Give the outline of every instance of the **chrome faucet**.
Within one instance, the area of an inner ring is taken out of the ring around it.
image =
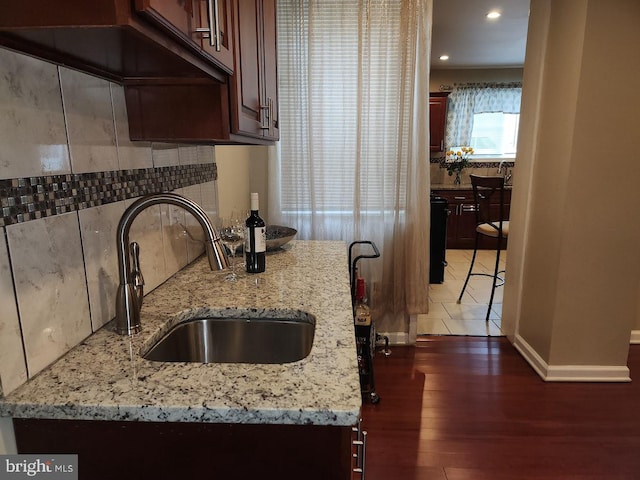
[[[506,160],[501,160],[499,164],[499,166],[497,170],[497,175],[503,175],[503,166]]]
[[[130,335],[141,331],[140,314],[142,305],[144,281],[140,267],[139,256],[139,245],[135,242],[129,243],[129,236],[131,225],[137,215],[150,206],[161,204],[168,204],[180,207],[193,215],[200,224],[205,234],[205,248],[209,263],[212,270],[221,270],[229,267],[229,262],[220,238],[203,209],[194,202],[180,195],[172,193],[161,193],[143,197],[134,202],[124,213],[120,220],[117,232],[119,284],[116,300],[116,332],[123,335]],[[133,269],[131,265],[131,257],[133,257]]]
[[[507,165],[504,168],[504,173],[503,171],[503,167],[506,160],[501,160],[499,166],[497,170],[497,175],[501,175],[504,177],[504,181],[505,185],[510,185],[510,184],[512,177],[512,172]]]

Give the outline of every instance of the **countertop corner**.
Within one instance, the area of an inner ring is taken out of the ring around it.
[[[352,425],[357,423],[362,402],[353,330],[347,251],[345,242],[293,241],[282,249],[267,255],[267,272],[257,275],[247,275],[235,283],[223,281],[220,273],[211,271],[204,257],[185,268],[145,297],[141,317],[143,332],[131,337],[116,335],[109,323],[0,402],[0,415],[8,417],[89,420],[279,424]],[[169,322],[178,322],[189,310],[198,308],[293,309],[309,313],[316,318],[316,330],[311,353],[303,360],[285,364],[168,363],[145,360],[139,354]]]

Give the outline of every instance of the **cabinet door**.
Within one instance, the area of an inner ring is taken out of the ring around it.
[[[472,199],[472,202],[467,201],[461,204],[459,208],[458,223],[458,228],[456,242],[456,248],[467,249],[471,249],[474,247],[476,232],[475,233],[476,225],[476,207]]]
[[[209,28],[213,36],[209,35],[202,35],[200,40],[202,50],[207,53],[212,57],[230,73],[232,73],[234,68],[233,61],[233,29],[231,0],[195,0],[198,5],[198,13],[200,28]]]
[[[429,99],[430,117],[430,151],[439,152],[444,151],[445,147],[444,143],[445,139],[445,131],[447,108],[447,94],[431,94]]]
[[[274,0],[245,0],[234,5],[235,19],[235,75],[231,80],[232,102],[232,131],[237,134],[248,135],[267,140],[278,139],[278,120],[276,50],[276,13]]]
[[[268,129],[264,131],[264,136],[275,141],[279,139],[278,113],[277,66],[277,45],[276,16],[276,0],[263,0],[263,39],[264,61],[264,82],[265,98],[267,107]]]
[[[236,72],[232,90],[236,104],[232,109],[232,133],[245,134],[261,137],[263,124],[262,91],[262,57],[260,53],[262,28],[260,16],[262,2],[258,0],[246,0],[235,3],[236,34],[234,47]]]
[[[449,212],[447,226],[447,248],[452,249],[462,249],[473,248],[475,236],[475,212],[469,207],[473,207],[473,195],[471,191],[467,190],[443,190],[436,193],[448,201],[448,210]]]

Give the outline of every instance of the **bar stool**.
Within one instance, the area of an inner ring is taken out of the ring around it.
[[[503,176],[486,176],[470,175],[474,195],[476,223],[474,249],[469,271],[457,302],[460,303],[471,276],[486,276],[492,278],[493,282],[485,321],[489,321],[493,301],[496,288],[504,285],[504,278],[499,275],[505,272],[499,270],[499,264],[501,248],[504,240],[508,239],[509,227],[509,221],[504,219],[505,206],[504,197],[505,184]],[[482,236],[495,238],[497,243],[496,250],[494,274],[473,272],[474,265],[477,254],[480,239]]]

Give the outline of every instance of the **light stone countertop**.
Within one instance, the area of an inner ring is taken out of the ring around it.
[[[471,183],[468,183],[456,185],[451,183],[447,184],[448,183],[445,183],[441,184],[431,184],[431,190],[469,190],[473,189]]]
[[[356,424],[360,414],[361,398],[354,336],[346,244],[342,242],[312,241],[293,241],[279,251],[267,254],[266,273],[241,278],[237,283],[224,282],[220,273],[211,271],[205,257],[197,260],[145,297],[141,315],[142,332],[132,337],[116,335],[108,324],[0,402],[0,417],[92,420],[232,423],[255,424],[309,424],[346,426]],[[312,314],[316,320],[315,338],[309,356],[302,360],[287,364],[164,363],[144,360],[139,354],[180,320],[195,316],[192,311],[229,314],[234,308],[265,309],[299,310]]]
[[[430,184],[431,191],[438,190],[442,191],[443,190],[451,190],[453,191],[458,190],[472,190],[472,186],[471,183],[463,183],[458,185],[452,184],[448,184]],[[512,190],[512,185],[506,185],[504,190]]]

